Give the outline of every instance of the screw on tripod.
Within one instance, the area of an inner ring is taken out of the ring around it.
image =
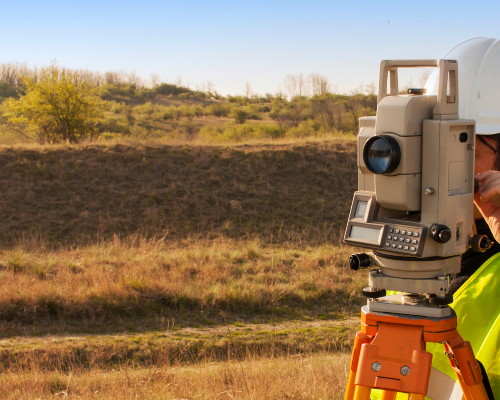
[[[403,376],[407,376],[410,372],[410,368],[407,366],[403,366],[400,371]]]
[[[376,372],[380,371],[381,367],[381,364],[378,362],[374,362],[371,367],[374,372]]]

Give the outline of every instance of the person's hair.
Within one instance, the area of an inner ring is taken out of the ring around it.
[[[500,171],[500,133],[496,133],[498,134],[490,135],[477,135],[478,140],[480,141],[494,152],[496,155],[494,168],[496,169],[494,170]],[[486,138],[491,140],[495,145],[494,147]]]

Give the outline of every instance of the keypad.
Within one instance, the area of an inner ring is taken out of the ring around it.
[[[414,253],[418,251],[418,247],[420,239],[421,231],[411,230],[406,229],[401,227],[389,226],[388,233],[386,237],[385,243],[385,248],[389,248],[397,251],[403,253]]]

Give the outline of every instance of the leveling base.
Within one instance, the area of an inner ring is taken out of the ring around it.
[[[409,400],[424,400],[428,388],[432,359],[432,354],[426,351],[426,342],[443,343],[445,351],[456,374],[466,400],[487,400],[488,396],[483,385],[481,371],[469,343],[464,341],[457,331],[457,321],[455,313],[450,308],[450,315],[443,317],[432,317],[368,311],[368,306],[363,306],[361,316],[362,331],[356,334],[350,368],[350,373],[345,400],[370,400],[371,389],[379,389],[383,391],[382,400],[394,400],[398,392],[409,394]]]
[[[435,304],[431,304],[429,300],[424,298],[423,302],[413,303],[414,304],[405,303],[404,299],[405,295],[399,294],[392,295],[374,299],[369,299],[367,303],[367,310],[370,312],[375,312],[390,313],[403,314],[411,316],[421,316],[437,318],[443,318],[452,316],[454,313],[450,307],[446,306],[440,306]]]

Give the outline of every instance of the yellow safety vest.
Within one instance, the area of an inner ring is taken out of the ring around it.
[[[470,342],[477,359],[481,361],[486,370],[495,399],[500,399],[500,252],[486,261],[454,294],[454,301],[450,306],[456,311],[458,322],[458,330],[463,339]],[[426,350],[433,353],[432,368],[429,383],[427,398],[433,400],[460,400],[463,396],[460,386],[456,380],[456,376],[444,351],[443,344],[427,343]],[[380,391],[372,389],[371,400],[380,399]],[[397,400],[406,399],[407,395],[399,394]]]
[[[454,302],[450,305],[456,311],[458,322],[458,331],[465,340],[470,342],[476,357],[484,365],[495,398],[500,400],[500,252],[486,261],[454,294]],[[462,398],[462,392],[456,380],[456,374],[452,369],[441,344],[427,343],[427,351],[433,353],[432,370],[429,386],[428,397],[434,400],[449,399],[453,400]]]

